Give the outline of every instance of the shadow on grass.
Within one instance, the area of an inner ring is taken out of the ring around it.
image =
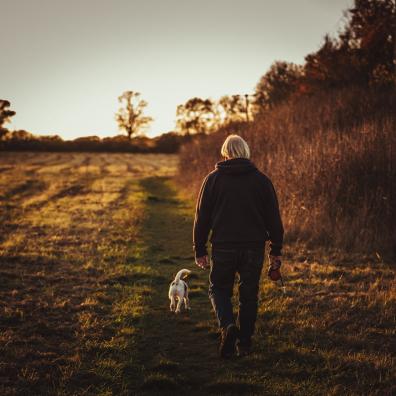
[[[207,350],[210,346],[214,352],[216,347],[211,338],[206,334],[198,336],[194,328],[196,322],[211,315],[206,292],[201,291],[201,284],[206,282],[207,273],[196,270],[193,258],[191,237],[193,209],[178,199],[170,180],[165,178],[155,177],[141,180],[141,185],[146,194],[146,214],[143,222],[141,239],[144,243],[142,255],[145,265],[155,270],[162,278],[153,278],[153,292],[150,308],[143,319],[144,335],[139,341],[139,360],[144,368],[144,374],[137,388],[145,395],[171,394],[179,387],[192,395],[202,394],[203,386],[207,381],[212,364],[206,368]],[[175,275],[182,268],[193,270],[187,281],[190,286],[192,310],[190,314],[184,311],[178,315],[169,312],[168,288]]]
[[[0,255],[0,277],[7,280],[0,287],[0,330],[3,336],[0,342],[1,355],[0,374],[4,388],[0,388],[2,394],[46,394],[53,391],[53,386],[61,381],[64,373],[76,366],[75,355],[77,351],[79,339],[78,335],[79,329],[77,315],[88,308],[79,305],[83,298],[80,291],[72,286],[77,286],[77,277],[63,277],[62,282],[51,282],[58,279],[56,273],[61,264],[44,256],[20,255]]]

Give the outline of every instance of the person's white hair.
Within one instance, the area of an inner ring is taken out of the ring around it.
[[[222,146],[221,151],[221,155],[227,159],[240,158],[250,159],[250,150],[248,145],[244,139],[238,135],[232,134],[227,137]]]

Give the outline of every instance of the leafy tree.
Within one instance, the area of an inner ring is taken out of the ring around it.
[[[140,93],[132,91],[125,91],[118,99],[121,105],[121,106],[116,114],[116,118],[120,130],[124,130],[127,134],[129,140],[136,136],[143,134],[145,129],[153,120],[152,118],[144,115],[144,110],[147,105],[146,101],[140,99]]]
[[[225,123],[237,121],[245,121],[247,117],[246,112],[247,114],[248,108],[247,110],[248,105],[247,101],[245,97],[241,95],[234,95],[230,96],[224,96],[220,98],[219,102],[219,106],[221,107]]]
[[[11,105],[9,101],[1,99],[0,100],[0,140],[2,140],[8,133],[8,129],[4,128],[3,125],[11,120],[9,119],[16,114],[16,112],[9,109],[10,105]]]
[[[306,63],[304,69],[304,81],[314,90],[321,88],[334,88],[338,86],[344,86],[354,84],[356,81],[357,76],[355,72],[353,63],[348,49],[341,47],[339,41],[330,37],[329,35],[326,35],[323,43],[320,49],[316,52],[306,56]]]
[[[394,81],[396,53],[396,45],[395,41],[396,29],[396,5],[395,0],[355,0],[354,7],[349,10],[350,17],[350,21],[344,32],[340,37],[342,45],[354,49],[355,57],[359,59],[358,65],[359,73],[364,83],[381,83]]]
[[[348,10],[346,14],[349,18],[344,29],[337,38],[332,39],[327,35],[321,47],[317,52],[310,54],[306,57],[305,72],[305,82],[314,89],[331,88],[352,85],[360,85],[395,84],[395,48],[396,16],[394,0],[355,0],[354,7]]]
[[[19,141],[27,141],[36,140],[36,137],[31,133],[25,130],[16,130],[11,133],[11,139]]]
[[[205,133],[212,131],[219,123],[219,119],[215,104],[209,99],[203,99],[195,97],[189,100],[185,104],[177,106],[176,117],[177,117],[176,124],[177,128],[182,134]]]
[[[286,100],[296,91],[299,82],[303,74],[303,68],[296,64],[283,61],[276,61],[271,66],[269,70],[259,81],[256,87],[256,99],[255,103],[260,107],[272,107]]]

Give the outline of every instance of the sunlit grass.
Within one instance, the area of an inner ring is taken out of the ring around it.
[[[72,168],[60,167],[62,156],[43,154],[22,159],[19,166],[0,174],[5,197],[8,189],[16,192],[11,208],[5,200],[0,201],[1,228],[0,243],[0,349],[0,377],[11,380],[1,382],[0,393],[4,395],[38,393],[56,395],[157,395],[184,389],[188,394],[239,395],[334,395],[387,394],[395,380],[395,358],[391,343],[395,336],[395,270],[378,258],[334,252],[294,245],[285,249],[283,269],[286,292],[266,278],[264,268],[260,290],[260,302],[254,350],[251,356],[242,360],[220,361],[217,356],[218,331],[207,295],[208,273],[195,268],[191,243],[191,232],[194,203],[179,195],[168,177],[147,177],[153,170],[167,176],[174,157],[115,156],[80,154],[67,154]],[[178,316],[170,314],[167,293],[169,284],[180,267],[193,270],[189,282],[192,311]],[[44,189],[35,188],[33,182],[26,183],[26,172],[35,172],[47,163],[47,171],[34,176]],[[92,166],[100,166],[101,172],[74,173],[74,167],[84,167],[88,157]]]
[[[62,395],[89,392],[96,394],[110,394],[122,392],[126,385],[122,370],[130,364],[137,323],[144,314],[145,301],[150,297],[149,279],[153,272],[142,265],[131,265],[141,250],[137,243],[138,225],[143,213],[145,194],[136,182],[130,163],[148,162],[144,156],[134,155],[118,156],[75,154],[40,154],[33,156],[18,154],[11,157],[7,152],[2,161],[17,161],[18,166],[2,166],[3,171],[0,175],[1,194],[0,213],[3,219],[0,241],[1,276],[5,279],[0,290],[1,327],[0,340],[3,353],[1,367],[10,367],[7,374],[19,379],[0,385],[0,393],[5,395],[30,391]],[[170,172],[175,167],[175,157],[152,157],[151,172],[159,170],[162,163],[166,164],[164,172]],[[32,354],[29,360],[25,360],[26,353]],[[143,166],[140,173],[148,172]]]

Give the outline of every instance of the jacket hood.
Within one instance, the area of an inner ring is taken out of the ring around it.
[[[231,159],[223,161],[217,163],[215,168],[220,172],[226,174],[243,174],[258,170],[256,167],[249,159],[239,158],[234,158],[236,159]]]

